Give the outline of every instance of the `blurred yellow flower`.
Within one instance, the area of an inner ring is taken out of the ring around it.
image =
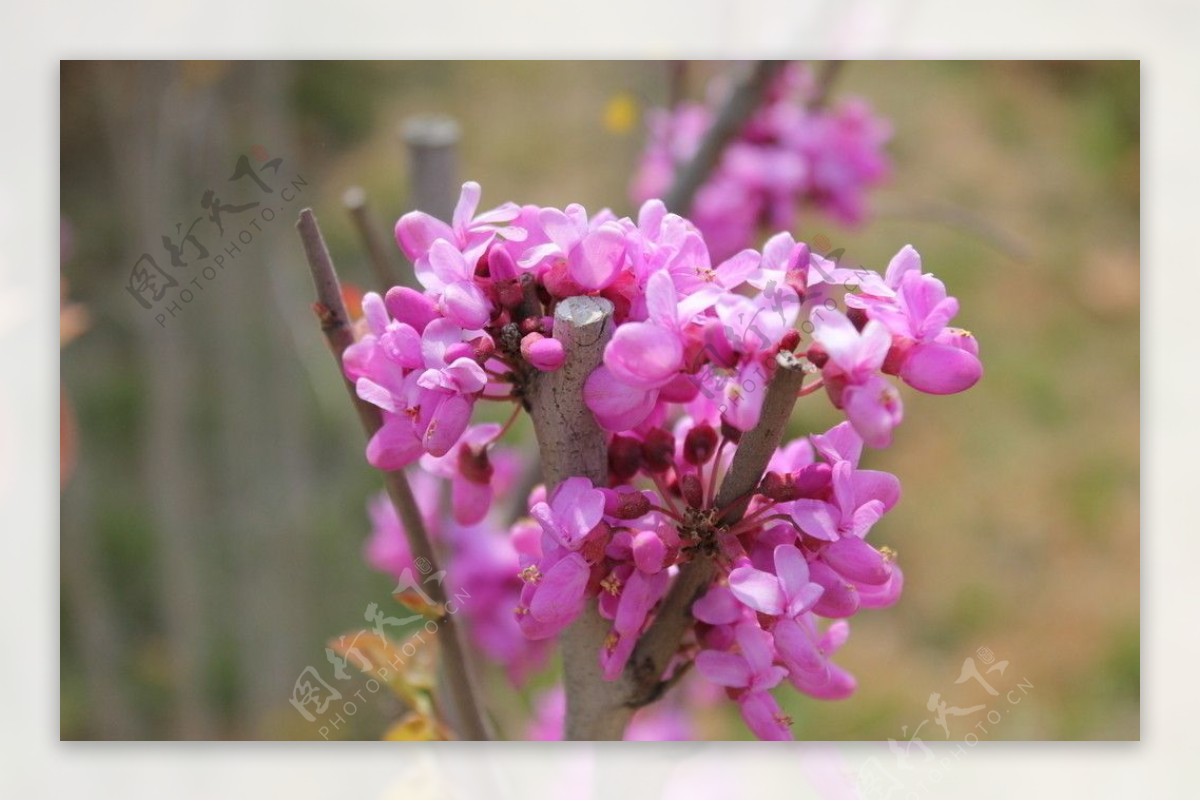
[[[639,109],[636,100],[631,94],[624,92],[611,96],[604,107],[603,120],[605,129],[611,133],[621,135],[628,133],[637,122]]]

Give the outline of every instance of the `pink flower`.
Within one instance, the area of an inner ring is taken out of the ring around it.
[[[588,478],[572,477],[562,482],[552,494],[549,502],[539,502],[531,508],[530,513],[542,527],[543,531],[567,549],[576,550],[602,519],[605,501],[603,492],[593,487]]]
[[[866,312],[871,318],[885,324],[895,339],[895,349],[885,368],[918,390],[932,394],[952,394],[966,390],[976,383],[982,375],[982,366],[978,358],[978,347],[973,337],[961,329],[951,328],[946,325],[958,312],[958,300],[947,295],[944,284],[932,275],[921,273],[921,256],[910,246],[906,246],[891,260],[883,282],[867,282],[862,288],[862,294],[847,295],[847,305]]]
[[[494,495],[492,480],[494,470],[488,457],[489,448],[501,432],[500,424],[483,424],[468,428],[458,442],[445,455],[438,457],[427,455],[422,457],[420,463],[424,470],[451,481],[451,510],[454,520],[461,525],[472,525],[481,522],[489,511]]]
[[[794,618],[808,611],[817,601],[824,590],[821,586],[810,581],[807,561],[798,548],[789,544],[776,546],[774,553],[775,574],[753,568],[747,564],[736,568],[729,574],[729,588],[736,599],[757,612],[767,615]]]
[[[468,182],[463,185],[453,216],[452,224],[448,225],[424,212],[414,210],[400,218],[395,227],[396,241],[409,259],[418,265],[426,260],[436,241],[444,241],[460,252],[474,251],[497,236],[516,241],[525,240],[525,229],[504,225],[515,220],[521,211],[514,203],[508,203],[489,211],[475,215],[482,192],[479,183]]]
[[[826,384],[835,403],[845,410],[849,420],[868,445],[878,448],[887,447],[891,441],[892,430],[903,418],[903,409],[899,394],[879,374],[892,342],[888,329],[876,320],[868,320],[861,333],[842,312],[821,308],[812,313],[815,341],[829,358],[823,369]]]
[[[755,623],[747,621],[734,626],[734,637],[738,651],[703,650],[696,656],[696,670],[706,679],[736,692],[739,705],[746,723],[758,737],[770,740],[791,740],[790,724],[768,691],[778,685],[787,674],[787,670],[774,664],[775,655],[772,637]]]
[[[536,269],[556,260],[565,262],[570,277],[582,289],[592,291],[604,289],[615,280],[625,254],[625,230],[610,219],[612,215],[604,213],[589,221],[586,211],[582,206],[573,203],[563,211],[550,208],[542,209],[538,216],[538,221],[549,242],[533,248],[525,254],[520,263],[523,267]]]

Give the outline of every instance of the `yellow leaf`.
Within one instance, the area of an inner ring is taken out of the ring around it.
[[[448,730],[431,716],[421,714],[414,711],[407,714],[388,729],[383,736],[384,741],[437,741],[450,739]]]
[[[329,641],[329,648],[344,659],[347,665],[377,678],[410,708],[421,709],[429,705],[425,697],[435,689],[438,654],[436,636],[423,627],[400,643],[365,629],[355,633],[348,633]]]

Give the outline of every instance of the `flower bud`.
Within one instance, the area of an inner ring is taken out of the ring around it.
[[[477,484],[486,484],[490,483],[494,470],[491,464],[486,447],[475,449],[465,444],[459,448],[457,459],[458,472],[467,480]]]
[[[692,507],[698,509],[703,508],[704,502],[704,491],[702,483],[699,477],[693,473],[686,473],[680,477],[678,481],[680,493],[687,504]]]
[[[493,356],[495,352],[495,344],[490,336],[485,334],[470,340],[474,360],[482,364]]]
[[[493,285],[498,304],[505,309],[514,309],[520,306],[524,298],[523,289],[515,278],[500,280],[496,280]]]
[[[496,282],[516,279],[518,275],[516,265],[511,256],[507,251],[499,247],[492,247],[487,253],[487,261],[490,277]]]
[[[782,475],[774,470],[765,474],[758,490],[760,494],[776,502],[785,502],[794,500],[800,497],[796,490],[794,482],[790,475]]]
[[[693,427],[686,435],[684,445],[684,458],[691,464],[699,466],[708,462],[715,452],[718,442],[718,436],[716,430],[707,423],[702,423]]]
[[[641,443],[636,439],[620,435],[615,435],[609,445],[608,452],[608,462],[609,470],[617,481],[622,482],[629,480],[638,472],[642,465],[642,454]]]
[[[805,466],[791,474],[791,481],[796,493],[796,498],[822,498],[831,484],[832,474],[832,469],[830,465],[825,463],[816,463]]]
[[[642,455],[646,468],[652,472],[664,472],[674,465],[675,439],[671,433],[661,428],[650,429],[642,443]]]
[[[411,288],[398,286],[389,290],[385,297],[385,305],[390,315],[396,320],[407,323],[415,329],[418,333],[422,333],[429,322],[440,316],[437,312],[432,301],[422,293]]]
[[[801,339],[801,335],[799,331],[795,329],[789,329],[783,335],[780,341],[779,348],[781,351],[794,352],[796,348],[800,345]]]
[[[605,512],[613,517],[626,520],[635,519],[641,517],[650,511],[651,504],[649,499],[643,492],[633,490],[614,492],[615,500],[610,503],[606,503]]]
[[[552,338],[547,338],[537,332],[525,334],[521,341],[521,352],[523,357],[536,368],[543,371],[553,371],[561,367],[565,359],[565,353],[561,342]]]
[[[830,358],[825,350],[819,343],[815,343],[807,349],[806,356],[809,361],[819,369],[823,368]]]

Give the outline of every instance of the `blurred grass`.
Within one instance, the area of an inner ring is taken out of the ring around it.
[[[958,322],[979,337],[986,370],[982,383],[963,396],[940,399],[905,391],[906,420],[891,451],[868,454],[869,465],[898,473],[904,485],[904,500],[871,535],[896,549],[906,576],[905,596],[894,609],[861,613],[838,660],[859,677],[860,690],[850,700],[828,704],[780,691],[800,739],[904,739],[932,715],[926,703],[935,691],[952,704],[1001,703],[1006,719],[987,733],[989,739],[1131,739],[1139,736],[1139,76],[1137,63],[900,63],[848,64],[835,94],[860,94],[895,123],[895,178],[872,199],[876,214],[864,228],[849,230],[807,213],[795,230],[802,239],[826,238],[852,261],[882,270],[893,252],[910,242],[962,303]],[[293,100],[301,166],[343,277],[369,286],[369,273],[339,203],[345,186],[360,183],[389,222],[405,210],[405,167],[395,130],[406,115],[435,110],[455,116],[463,127],[463,176],[483,183],[485,206],[507,200],[631,211],[626,185],[641,145],[641,124],[622,134],[602,125],[611,99],[626,94],[640,108],[665,101],[667,67],[640,62],[320,64],[298,66]],[[66,269],[76,297],[100,312],[99,332],[78,342],[64,357],[64,386],[87,388],[74,396],[83,432],[83,457],[97,464],[105,570],[139,636],[128,662],[140,707],[152,715],[170,673],[156,652],[148,582],[150,535],[132,480],[134,455],[128,433],[142,414],[138,368],[123,360],[125,307],[107,299],[121,269],[112,260],[117,235],[97,190],[106,177],[90,137],[82,79],[64,71],[63,209],[79,226],[80,257]],[[316,558],[331,596],[318,619],[310,621],[313,659],[320,659],[323,638],[357,626],[365,601],[387,597],[389,582],[365,569],[358,556],[367,524],[362,502],[376,484],[367,471],[337,478],[317,522]],[[211,689],[233,736],[314,736],[284,703],[277,719],[249,732],[240,725],[227,640],[215,652]],[[1024,701],[1011,707],[954,682],[964,660],[986,646],[1009,665],[997,688],[1025,678],[1033,685]],[[63,736],[82,731],[87,698],[80,681],[69,621],[63,620]],[[793,420],[797,436],[838,421],[823,400],[812,399]],[[359,452],[332,421],[317,433],[321,448]],[[746,737],[741,724],[722,710],[705,723],[714,735]],[[378,715],[356,717],[348,736],[375,737],[381,729]],[[951,736],[958,740],[979,718],[951,718]],[[700,78],[720,65],[695,65],[691,93],[701,92]],[[507,696],[502,708],[513,715],[527,703]],[[942,730],[927,722],[919,736],[941,740]],[[218,291],[237,291],[229,279]]]

